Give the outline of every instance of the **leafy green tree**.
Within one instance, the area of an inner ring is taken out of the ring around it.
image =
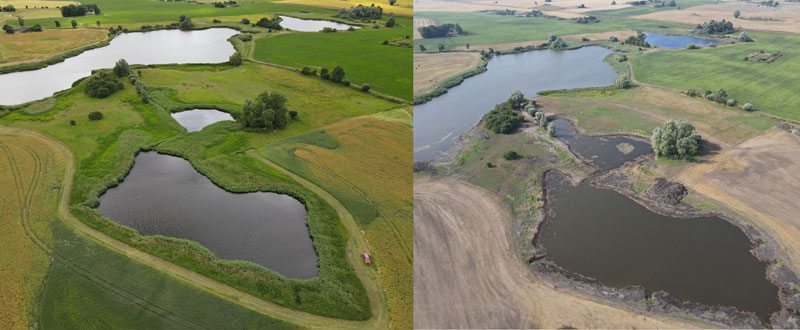
[[[551,34],[548,39],[549,42],[554,42],[558,38],[557,35],[553,34]]]
[[[186,17],[184,16],[186,15],[180,15],[183,17],[185,17],[185,18],[181,20],[178,26],[180,30],[181,30],[185,31],[190,30],[194,27],[194,23],[192,22],[191,18]]]
[[[332,71],[331,73],[330,80],[334,82],[342,82],[343,78],[344,78],[345,74],[344,70],[339,66],[336,66]]]
[[[519,154],[514,151],[507,151],[509,152],[505,152],[502,157],[506,160],[514,160],[522,158]]]
[[[88,115],[89,120],[93,121],[97,121],[103,119],[103,115],[101,112],[97,111],[92,111],[94,112],[90,112]]]
[[[8,34],[14,34],[15,32],[13,27],[7,24],[6,23],[3,27],[3,30]]]
[[[421,44],[420,43],[419,48],[421,52],[425,52],[426,50],[425,46]]]
[[[242,56],[240,52],[237,51],[229,57],[229,64],[236,66],[238,66],[242,64]]]
[[[694,126],[686,120],[681,120],[677,121],[669,121],[662,126],[654,129],[651,139],[653,149],[657,157],[674,158],[686,158],[697,153],[701,137],[695,130]]]
[[[385,24],[385,26],[390,28],[395,26],[396,23],[395,20],[394,16],[390,16],[387,20]]]
[[[716,93],[714,99],[717,103],[724,103],[728,100],[728,96],[727,92],[723,89],[719,89]]]
[[[117,61],[113,70],[114,74],[118,77],[122,77],[129,76],[131,73],[130,67],[126,60],[125,59],[121,59]]]
[[[555,128],[555,127],[554,123],[549,123],[547,127],[547,132],[550,137],[554,137],[556,133]]]
[[[726,102],[727,105],[730,106],[734,106],[738,103],[733,98],[729,98]]]
[[[743,110],[750,112],[748,111],[753,111],[753,105],[750,103],[746,103],[742,106]]]
[[[61,27],[61,23],[60,22],[56,20],[55,22],[55,26],[56,28],[60,28]]]
[[[526,101],[524,95],[521,91],[517,90],[513,91],[508,100],[508,104],[510,108],[515,109],[519,109],[525,105]]]
[[[439,52],[443,52],[446,48],[444,44],[439,42],[438,47]]]
[[[241,20],[241,24],[245,24],[249,25],[250,24],[250,20],[248,18],[244,18]]]
[[[561,38],[557,38],[555,41],[550,44],[550,48],[555,49],[559,49],[566,48],[567,46],[566,42],[562,39]]]
[[[286,106],[286,98],[283,94],[276,92],[270,93],[266,91],[259,95],[253,100],[247,100],[242,109],[242,122],[245,127],[272,130],[282,129],[288,124],[288,110]]]
[[[278,16],[276,16],[272,18],[263,17],[254,25],[264,28],[275,30],[279,30],[279,31],[283,29],[280,24],[282,20],[282,18]]]
[[[75,20],[71,20],[71,24],[72,28],[76,28],[78,25],[77,21]]]
[[[123,84],[115,76],[110,74],[105,71],[102,71],[89,77],[86,82],[85,93],[91,97],[98,98],[104,98],[110,95],[116,91],[123,88]]]
[[[361,91],[366,92],[370,90],[371,88],[371,86],[367,84],[363,84],[361,87]]]
[[[536,114],[536,118],[539,123],[540,127],[545,128],[547,127],[548,121],[546,114],[543,112],[537,112]]]
[[[499,134],[509,134],[515,131],[522,123],[525,119],[517,112],[507,107],[497,106],[485,116],[483,124],[486,129]]]
[[[2,6],[2,11],[7,12],[16,12],[16,10],[14,6],[10,4],[3,7]]]

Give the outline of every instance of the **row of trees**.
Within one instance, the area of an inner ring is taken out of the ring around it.
[[[229,6],[236,6],[237,4],[237,2],[232,0],[231,1],[215,2],[212,3],[213,6],[217,8],[225,8]]]
[[[637,32],[637,36],[630,36],[622,43],[625,44],[632,45],[641,47],[646,48],[650,48],[650,44],[644,39],[646,39],[646,35],[645,34],[641,32]]]
[[[724,19],[721,21],[717,21],[713,20],[706,22],[702,24],[697,24],[694,30],[695,33],[704,34],[728,34],[733,33],[736,31],[731,22]]]
[[[346,86],[348,86],[351,84],[349,80],[344,80],[345,72],[340,66],[337,66],[331,71],[324,67],[320,69],[319,76],[324,79],[332,81],[332,82],[341,83]],[[317,71],[306,66],[301,69],[301,74],[306,75],[316,75]],[[367,86],[367,91],[369,88]]]
[[[257,26],[273,30],[282,30],[280,23],[282,21],[282,17],[276,16],[272,18],[264,17],[262,17],[259,21],[254,24]]]
[[[100,8],[95,4],[82,4],[80,5],[69,5],[61,7],[61,13],[63,17],[70,17],[85,16],[88,12],[92,12],[96,15],[100,15]]]
[[[369,19],[380,19],[383,13],[383,9],[379,6],[375,6],[374,3],[370,6],[366,6],[360,5],[352,7],[349,10],[345,8],[341,8],[336,16],[336,17],[343,18],[358,20]]]
[[[446,23],[448,24],[437,25],[433,25],[417,28],[423,38],[437,38],[444,37],[452,35],[461,35],[465,33],[459,24]]]

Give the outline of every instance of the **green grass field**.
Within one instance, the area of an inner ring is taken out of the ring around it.
[[[476,45],[497,44],[541,40],[545,40],[554,33],[560,36],[567,35],[625,30],[637,28],[658,28],[659,26],[676,27],[681,26],[670,23],[628,19],[601,18],[601,22],[594,24],[579,24],[567,19],[545,18],[541,17],[535,18],[517,17],[475,12],[456,13],[436,12],[423,12],[414,14],[416,18],[425,18],[434,20],[436,24],[457,23],[469,34],[460,36],[415,40],[415,51],[419,51],[419,45],[423,45],[428,51],[436,51],[440,43],[444,44],[448,50],[465,44]]]
[[[649,5],[645,6],[632,6],[618,9],[600,10],[587,12],[586,14],[600,16],[628,17],[647,14],[667,10],[680,10],[676,8],[679,7],[683,9],[691,7],[717,3],[717,1],[711,0],[676,0],[677,7],[662,7],[657,8]],[[622,4],[622,1],[618,2]]]
[[[353,117],[368,115],[395,108],[399,105],[350,88],[288,70],[252,63],[246,63],[240,67],[216,66],[170,66],[142,69],[142,80],[150,87],[151,105],[142,104],[130,84],[106,99],[91,99],[84,94],[82,85],[57,95],[55,100],[40,101],[0,119],[0,124],[36,129],[66,144],[75,156],[77,170],[71,200],[73,214],[91,226],[134,247],[262,298],[290,308],[326,316],[360,321],[370,317],[369,303],[362,285],[345,259],[346,234],[336,213],[326,202],[285,175],[245,154],[246,150],[258,147]],[[181,240],[143,237],[131,230],[101,217],[92,207],[105,189],[122,179],[131,165],[136,151],[152,147],[161,152],[185,157],[202,173],[227,190],[239,192],[256,191],[273,191],[291,194],[306,203],[308,214],[307,220],[320,263],[319,277],[309,280],[291,280],[255,264],[217,260],[209,251],[195,243]],[[226,122],[215,124],[199,132],[182,134],[183,130],[168,114],[181,109],[214,107],[229,111],[236,117],[242,103],[266,90],[279,91],[288,97],[288,108],[299,111],[299,116],[286,129],[276,132],[246,132],[237,123]],[[127,322],[135,314],[109,317],[86,317],[87,321],[108,320],[110,326]],[[100,110],[106,116],[103,120],[92,122],[87,119],[88,112]],[[241,326],[267,327],[273,323],[258,321],[262,323],[242,323]],[[62,279],[67,286],[80,279]],[[114,306],[102,313],[114,314]],[[75,299],[76,291],[69,291],[68,296]],[[162,327],[176,327],[163,322]],[[70,327],[68,323],[55,326]]]
[[[342,67],[346,74],[345,78],[356,84],[369,84],[373,90],[411,101],[413,92],[412,65],[412,49],[380,44],[385,40],[391,40],[412,35],[411,20],[397,17],[397,22],[404,25],[404,27],[387,29],[355,31],[341,31],[334,33],[295,33],[257,39],[255,51],[253,55],[256,60],[301,68],[305,66],[314,67],[326,67],[331,70],[338,65]]]
[[[280,13],[288,14],[298,12],[302,10],[320,14],[333,15],[336,11],[328,9],[314,8],[305,6],[282,4],[277,4],[266,2],[250,2],[240,1],[238,7],[216,8],[210,3],[191,3],[180,1],[171,2],[163,1],[137,0],[98,0],[89,2],[98,5],[101,10],[101,15],[78,17],[67,17],[32,19],[26,20],[26,25],[40,24],[44,27],[54,28],[54,20],[60,20],[63,28],[71,28],[69,23],[73,18],[82,26],[96,27],[96,21],[101,21],[101,27],[106,25],[150,23],[155,22],[177,22],[179,16],[184,14],[191,18],[234,16],[242,15],[265,16]],[[15,25],[17,20],[9,20],[9,24]]]
[[[797,73],[800,69],[800,36],[787,34],[773,34],[753,32],[749,34],[758,41],[750,43],[739,43],[735,45],[697,50],[661,51],[651,53],[632,59],[635,78],[642,82],[682,89],[695,88],[712,90],[725,89],[729,96],[741,104],[752,103],[757,110],[795,120],[800,120],[800,96],[797,92]],[[741,60],[746,56],[760,50],[767,52],[780,51],[784,54],[772,63],[758,63]]]

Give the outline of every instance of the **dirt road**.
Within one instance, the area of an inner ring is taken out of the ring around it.
[[[563,288],[559,288],[540,279],[527,268],[515,252],[509,240],[508,225],[511,221],[506,207],[497,198],[487,191],[455,179],[432,180],[424,178],[415,180],[414,187],[415,271],[414,324],[416,328],[559,328],[567,326],[581,328],[697,328],[705,325],[663,315],[642,315],[600,302],[594,298]]]

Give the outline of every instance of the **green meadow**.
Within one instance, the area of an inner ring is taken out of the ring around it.
[[[795,120],[800,120],[800,96],[797,92],[797,73],[800,69],[800,36],[788,34],[753,33],[749,34],[757,41],[713,48],[705,48],[698,50],[660,51],[633,58],[632,63],[636,79],[641,82],[677,88],[684,90],[691,88],[716,91],[721,88],[726,90],[729,97],[734,98],[739,104],[752,103],[756,110]],[[774,63],[759,63],[742,60],[743,58],[760,50],[769,53],[779,51],[783,54]]]
[[[256,39],[255,43],[256,47],[253,56],[255,60],[301,68],[305,66],[314,67],[325,67],[331,70],[338,65],[342,67],[347,75],[343,78],[359,85],[367,84],[376,91],[407,100],[412,100],[412,49],[382,44],[384,40],[392,40],[412,35],[410,19],[397,17],[397,21],[402,27],[348,31],[339,31],[335,33],[291,33]]]

